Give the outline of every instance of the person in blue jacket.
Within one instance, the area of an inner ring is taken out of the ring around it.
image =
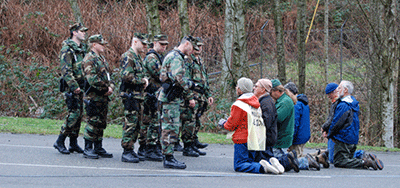
[[[303,154],[304,147],[310,138],[311,134],[310,133],[310,111],[308,103],[309,103],[307,96],[304,94],[298,94],[298,90],[296,86],[293,82],[288,82],[283,88],[287,89],[296,96],[298,102],[294,105],[295,111],[295,122],[293,138],[292,145],[287,149],[290,151],[296,151],[298,157],[299,165],[300,170],[308,170],[311,168],[315,168],[316,170],[320,170],[320,167],[317,161],[309,154]]]
[[[330,125],[327,130],[323,130],[328,134],[324,134],[327,138],[332,139],[335,144],[334,147],[334,157],[333,162],[335,167],[348,168],[363,168],[367,169],[371,167],[375,170],[379,169],[381,170],[383,169],[383,165],[382,161],[377,158],[376,155],[371,154],[361,159],[359,158],[355,158],[354,154],[356,150],[359,139],[359,120],[358,116],[359,112],[359,103],[354,96],[351,95],[354,89],[353,84],[349,81],[343,80],[339,85],[338,89],[339,97],[337,106],[336,106],[332,121]]]

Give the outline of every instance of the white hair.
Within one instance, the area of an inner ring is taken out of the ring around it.
[[[348,93],[351,94],[352,94],[353,90],[354,90],[354,86],[353,85],[350,81],[345,80],[344,79],[341,83],[343,87],[348,89]]]

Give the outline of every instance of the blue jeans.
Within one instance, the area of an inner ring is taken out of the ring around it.
[[[256,153],[255,151],[249,151],[247,148],[247,143],[243,144],[234,144],[234,170],[238,172],[258,173],[262,173],[264,171],[260,172],[260,168],[263,168],[260,163],[256,162],[254,162],[254,158]]]
[[[288,160],[287,154],[285,154],[283,150],[280,148],[273,148],[273,152],[276,159],[277,158],[281,165],[285,168],[285,172],[289,171],[293,168],[290,165],[289,158]]]

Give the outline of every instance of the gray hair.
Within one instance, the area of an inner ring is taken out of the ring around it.
[[[353,85],[350,81],[345,80],[344,79],[341,83],[343,87],[348,89],[348,93],[351,94],[352,94],[353,90],[354,90],[354,86]]]

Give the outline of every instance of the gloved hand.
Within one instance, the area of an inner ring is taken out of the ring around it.
[[[227,120],[223,118],[221,118],[218,123],[218,127],[219,125],[222,129],[223,128],[225,123],[226,123]]]

